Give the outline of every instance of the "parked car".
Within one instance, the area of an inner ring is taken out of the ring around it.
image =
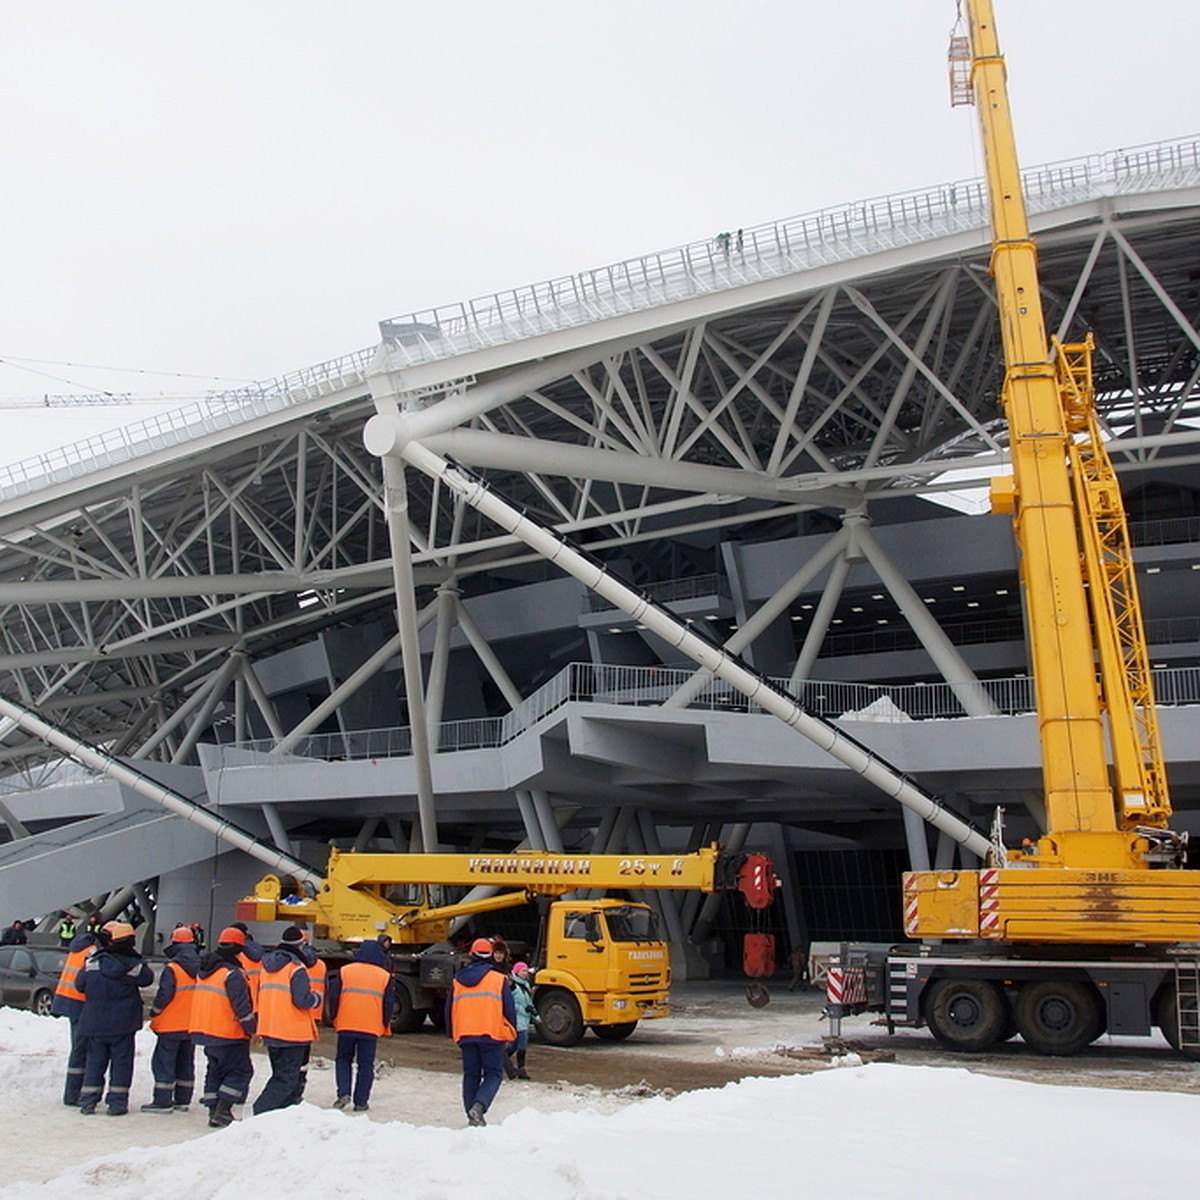
[[[65,949],[21,945],[0,947],[0,1003],[10,1006],[26,1008],[40,1015],[49,1015],[55,987],[66,958]]]

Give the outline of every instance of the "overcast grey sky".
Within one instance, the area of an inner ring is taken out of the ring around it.
[[[374,343],[378,319],[590,267],[821,207],[980,174],[981,158],[973,110],[949,108],[945,59],[955,0],[749,0],[738,7],[701,0],[509,0],[505,3],[265,0],[59,2],[8,0],[0,8],[0,146],[3,150],[0,398],[99,389],[178,393],[220,384],[148,371],[249,381],[279,375]],[[1195,60],[1200,44],[1198,0],[994,0],[1025,165],[1200,133]],[[95,414],[4,411],[7,458],[89,433]],[[143,410],[107,411],[108,424],[135,419]]]

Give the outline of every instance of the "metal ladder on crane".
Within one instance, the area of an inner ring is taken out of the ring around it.
[[[1200,1057],[1200,959],[1190,957],[1176,959],[1175,966],[1176,999],[1179,1041],[1179,1049],[1190,1057]]]

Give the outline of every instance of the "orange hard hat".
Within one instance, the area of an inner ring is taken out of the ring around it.
[[[218,944],[235,944],[244,946],[246,943],[246,936],[242,930],[231,926],[222,930],[218,938]]]
[[[474,940],[471,946],[471,955],[479,957],[490,957],[493,949],[493,943],[487,938],[480,937]]]
[[[172,943],[194,943],[194,936],[191,929],[185,926],[181,926],[174,929],[170,939]]]

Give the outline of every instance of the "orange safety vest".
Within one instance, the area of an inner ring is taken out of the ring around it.
[[[204,1035],[223,1040],[248,1040],[249,1036],[235,1014],[225,986],[230,971],[235,969],[229,966],[222,966],[208,976],[196,979],[194,983],[189,1032]]]
[[[57,995],[84,1003],[87,997],[77,986],[78,975],[87,959],[97,947],[93,944],[67,954],[55,990]]]
[[[385,967],[366,962],[351,962],[340,970],[341,991],[333,1027],[338,1030],[384,1036],[388,1031],[382,1020],[384,997],[391,975]]]
[[[191,975],[178,963],[171,961],[167,965],[175,977],[175,993],[168,1005],[150,1020],[150,1028],[156,1033],[189,1033],[195,991],[197,979]]]
[[[317,1036],[316,1018],[319,1009],[301,1010],[294,1005],[291,994],[291,979],[296,971],[305,971],[305,967],[299,962],[288,961],[283,968],[275,971],[262,970],[259,991],[259,1012],[258,1035],[283,1041],[303,1043],[315,1041]]]
[[[258,1004],[258,997],[261,973],[261,960],[256,961],[250,958],[248,954],[243,952],[238,955],[238,959],[246,978],[253,1008],[257,1012]]]
[[[503,974],[489,970],[475,986],[469,987],[456,978],[452,988],[451,1028],[455,1042],[469,1036],[490,1038],[495,1041],[508,1043],[516,1038],[516,1032],[503,1014],[503,989],[506,985]]]

